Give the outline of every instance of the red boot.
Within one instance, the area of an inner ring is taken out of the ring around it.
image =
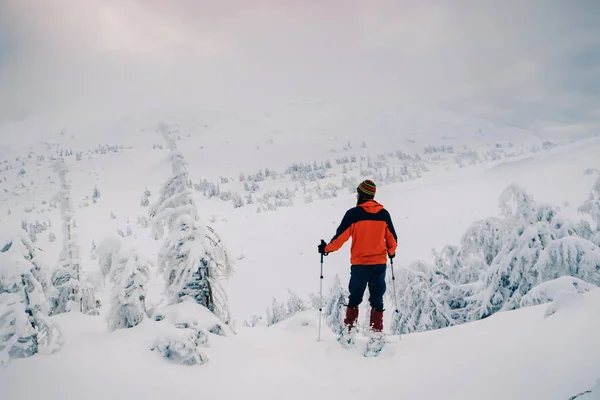
[[[346,317],[344,321],[345,326],[348,328],[348,332],[350,332],[352,328],[354,328],[355,323],[358,318],[359,312],[359,308],[357,307],[347,307]]]
[[[374,309],[371,309],[370,320],[370,325],[371,329],[375,332],[382,332],[383,330],[383,311],[379,311]]]

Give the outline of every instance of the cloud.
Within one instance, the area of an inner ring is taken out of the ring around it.
[[[399,1],[377,0],[281,1],[103,0],[70,1],[0,0],[0,92],[0,117],[73,108],[98,108],[197,104],[245,107],[259,107],[300,97],[369,104],[384,103],[402,106],[443,108],[537,130],[591,130],[599,128],[600,74],[600,3],[590,0],[573,3],[550,0],[516,1]]]

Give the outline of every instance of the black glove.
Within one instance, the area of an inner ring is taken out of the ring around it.
[[[321,240],[321,242],[319,246],[318,245],[318,250],[320,254],[328,255],[326,254],[329,254],[325,252],[325,249],[327,245],[325,241],[323,240]]]
[[[389,254],[388,252],[388,255],[390,259],[394,259],[395,258],[395,254]]]

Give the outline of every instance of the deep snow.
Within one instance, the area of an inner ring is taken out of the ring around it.
[[[205,350],[210,360],[205,366],[192,367],[171,364],[150,351],[153,339],[162,327],[160,322],[146,321],[136,328],[108,333],[103,319],[72,314],[55,317],[65,333],[65,345],[61,351],[53,355],[17,360],[0,372],[0,385],[5,399],[159,399],[194,396],[217,398],[302,399],[307,398],[392,399],[563,399],[592,388],[600,374],[600,289],[562,307],[552,316],[544,319],[545,305],[497,314],[485,320],[436,331],[407,335],[388,344],[377,359],[364,358],[359,350],[343,350],[330,332],[325,332],[321,342],[316,342],[317,316],[313,311],[300,314],[271,328],[244,328],[235,336],[227,338],[211,337],[212,345]]]
[[[317,344],[316,314],[310,311],[271,327],[243,328],[243,321],[264,312],[274,296],[285,301],[288,287],[305,298],[319,289],[319,259],[315,248],[321,238],[328,240],[355,198],[351,192],[340,191],[337,197],[305,203],[300,195],[293,206],[257,213],[255,205],[234,209],[231,203],[195,194],[201,218],[217,230],[237,259],[236,272],[226,286],[237,327],[236,334],[223,338],[211,334],[207,365],[188,367],[171,364],[149,349],[164,325],[147,319],[137,328],[109,332],[105,318],[111,286],[102,279],[97,261],[91,257],[92,241],[98,246],[107,235],[132,228],[129,240],[142,255],[155,260],[159,245],[137,221],[149,211],[139,203],[146,186],[152,203],[170,171],[165,151],[152,146],[164,143],[152,119],[142,121],[128,120],[99,124],[81,123],[58,131],[36,121],[0,127],[6,140],[1,161],[12,168],[0,173],[0,230],[4,233],[19,229],[22,219],[52,223],[46,231],[38,234],[39,258],[54,269],[62,242],[60,211],[51,205],[60,185],[49,158],[61,149],[73,149],[74,155],[66,157],[72,189],[80,252],[87,275],[100,287],[99,297],[104,304],[99,317],[71,314],[51,317],[63,330],[65,343],[58,353],[14,361],[0,371],[1,398],[102,399],[207,396],[219,398],[299,398],[514,399],[564,399],[592,388],[600,376],[600,293],[598,289],[560,305],[554,314],[544,319],[548,304],[494,315],[486,320],[437,331],[406,335],[388,345],[378,359],[364,359],[358,351],[344,351],[324,326],[324,341]],[[417,259],[432,260],[431,249],[458,242],[465,229],[477,219],[498,215],[498,195],[512,181],[522,185],[539,200],[560,206],[567,216],[578,219],[577,207],[583,203],[595,178],[582,173],[589,167],[600,168],[600,138],[590,138],[544,151],[531,152],[532,146],[541,146],[545,139],[530,133],[475,120],[446,115],[405,115],[399,120],[388,113],[380,115],[377,132],[368,134],[368,117],[359,114],[345,124],[347,114],[327,109],[302,113],[297,120],[295,114],[230,118],[210,112],[212,118],[181,120],[179,147],[186,158],[191,180],[231,178],[223,187],[242,191],[236,176],[267,167],[280,171],[290,163],[321,161],[347,155],[378,155],[392,149],[420,153],[429,164],[422,178],[380,186],[376,197],[391,212],[399,237],[397,269]],[[451,154],[424,156],[422,150],[429,145],[467,146],[484,152],[500,144],[514,156],[460,167]],[[325,258],[325,291],[337,273],[346,285],[348,281],[349,245]],[[161,302],[165,284],[153,269],[147,302],[150,309]],[[79,162],[74,153],[96,149],[101,144],[123,144],[123,150],[85,153]],[[293,189],[297,183],[286,179],[263,182],[263,191],[285,187]],[[290,132],[277,130],[291,126],[297,141],[288,141]],[[254,134],[240,138],[238,132],[247,126]],[[343,173],[335,168],[332,180],[339,183]],[[101,193],[96,204],[91,199],[95,186]],[[386,297],[388,327],[392,300]],[[513,151],[505,145],[514,142]]]

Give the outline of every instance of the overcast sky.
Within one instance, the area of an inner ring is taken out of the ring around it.
[[[499,1],[427,0],[292,0],[272,1],[232,0],[0,0],[0,120],[56,110],[102,109],[111,107],[130,108],[165,105],[226,105],[259,108],[296,98],[327,99],[343,103],[351,100],[447,109],[536,130],[587,130],[600,128],[600,0],[509,0]]]

